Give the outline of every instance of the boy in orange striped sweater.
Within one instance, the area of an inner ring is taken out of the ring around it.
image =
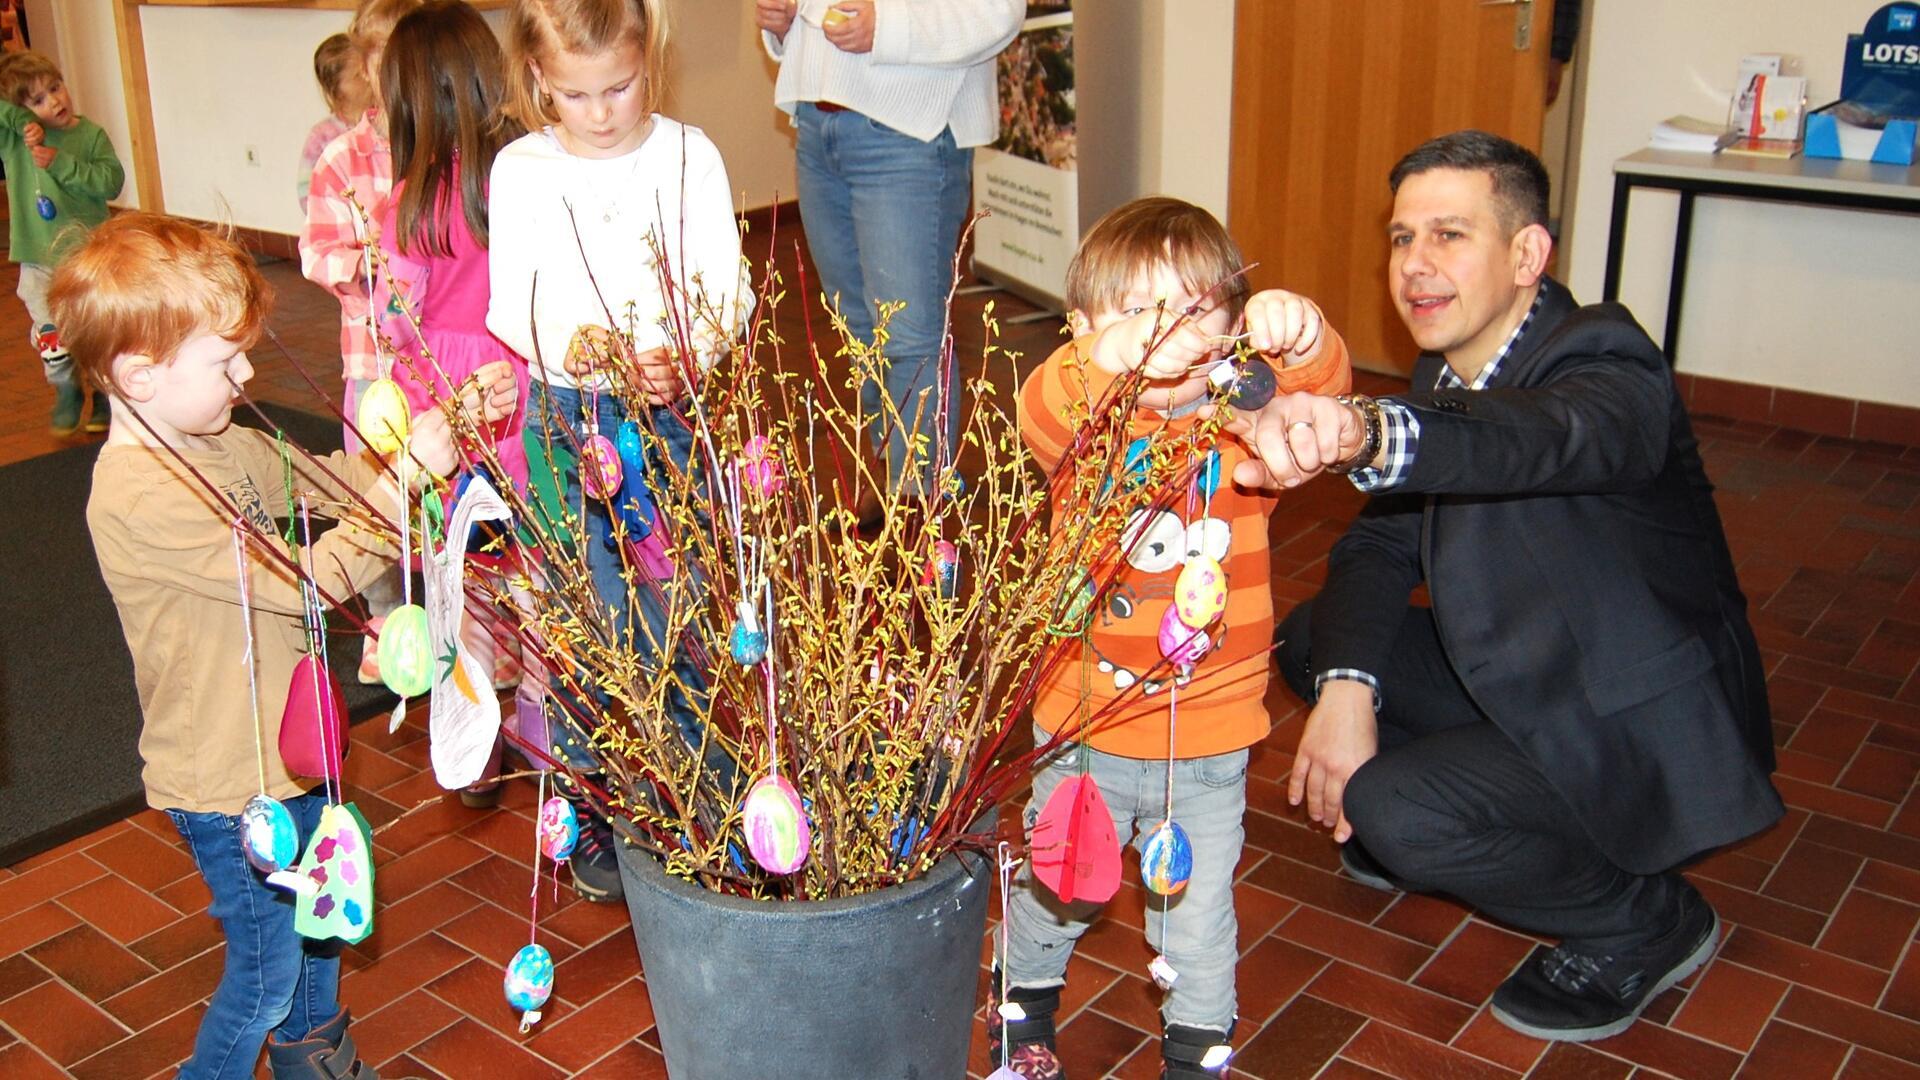
[[[1044,742],[1065,727],[1068,743],[1037,773],[1024,819],[1029,832],[1056,787],[1085,771],[1099,784],[1121,841],[1139,846],[1165,815],[1171,755],[1174,820],[1189,834],[1193,873],[1182,891],[1148,903],[1147,934],[1166,962],[1154,975],[1168,990],[1163,1006],[1163,1077],[1224,1077],[1235,1011],[1236,926],[1231,887],[1242,844],[1248,752],[1271,728],[1263,707],[1273,629],[1268,520],[1278,501],[1266,492],[1238,489],[1229,478],[1248,451],[1224,433],[1195,451],[1219,453],[1214,491],[1176,498],[1168,510],[1135,514],[1120,541],[1128,564],[1083,636],[1062,643],[1079,654],[1055,665],[1035,700],[1036,739]],[[1248,296],[1239,250],[1211,214],[1174,198],[1137,199],[1107,215],[1091,229],[1067,270],[1067,298],[1074,337],[1027,378],[1018,401],[1023,438],[1043,469],[1056,469],[1074,436],[1073,417],[1098,404],[1115,382],[1136,369],[1148,380],[1132,420],[1132,436],[1184,440],[1209,398],[1209,375],[1237,331],[1271,360],[1281,392],[1341,393],[1350,387],[1352,373],[1344,344],[1309,300],[1277,289]],[[988,1012],[993,1061],[1030,1080],[1061,1080],[1052,1022],[1072,947],[1098,914],[1098,905],[1061,902],[1024,872],[1011,898],[1006,1001]],[[1202,555],[1218,560],[1229,578],[1226,611],[1208,632],[1212,650],[1176,675],[1163,663],[1158,634],[1183,564]],[[1169,705],[1177,687],[1177,726]]]

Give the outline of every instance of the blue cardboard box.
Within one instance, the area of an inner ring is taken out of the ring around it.
[[[1803,152],[1810,157],[1865,159],[1889,164],[1910,165],[1915,161],[1916,136],[1920,133],[1920,0],[1900,0],[1883,6],[1870,16],[1861,34],[1849,35],[1839,101],[1808,115]]]

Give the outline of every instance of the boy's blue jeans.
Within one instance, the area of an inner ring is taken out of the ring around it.
[[[1178,974],[1161,1010],[1167,1023],[1227,1032],[1236,1014],[1235,971],[1238,949],[1232,886],[1242,848],[1248,750],[1174,762],[1174,820],[1187,832],[1193,851],[1192,875],[1184,890],[1170,897],[1147,895],[1146,932],[1148,944],[1165,957]],[[1165,759],[1131,759],[1071,745],[1037,772],[1024,817],[1028,838],[1045,803],[1061,783],[1082,773],[1082,756],[1107,805],[1121,843],[1137,850],[1164,816],[1168,768]],[[1099,914],[1100,904],[1063,904],[1048,888],[1032,879],[1029,862],[1022,870],[1010,894],[1006,971],[1007,985],[1037,989],[1063,985],[1073,946]],[[1036,727],[1036,744],[1044,744],[1052,736]]]
[[[861,406],[876,448],[885,443],[890,484],[898,488],[909,456],[909,428],[920,414],[918,432],[928,439],[924,461],[934,460],[941,346],[956,245],[970,205],[972,150],[958,148],[950,129],[929,142],[906,135],[854,111],[825,111],[807,102],[797,106],[797,194],[810,252],[819,274],[818,291],[837,296],[850,332],[871,343],[881,301],[904,301],[906,306],[887,325],[885,387],[902,421],[893,425],[881,412],[881,387],[870,381],[861,386]],[[956,458],[962,407],[956,378],[947,418],[948,452]]]
[[[629,633],[636,653],[645,658],[659,658],[667,629],[667,591],[679,586],[679,580],[655,583],[637,580],[631,589],[625,580],[623,554],[607,545],[614,523],[605,501],[585,497],[576,466],[565,475],[564,498],[570,513],[583,523],[584,559],[600,600],[613,609],[613,628],[626,640]],[[585,419],[586,404],[597,396],[595,411],[599,434],[613,440],[627,413],[617,396],[603,391],[597,394],[535,380],[529,398],[528,430],[575,454],[589,433]],[[649,487],[658,503],[667,497],[671,472],[690,470],[694,449],[694,434],[669,406],[657,406],[639,421],[643,430],[650,429],[664,443],[670,463],[658,461],[657,448],[649,441]],[[550,746],[558,745],[567,762],[582,770],[599,767],[580,733],[569,722],[557,722],[549,715]],[[697,708],[684,694],[670,694],[670,717],[694,746],[699,744],[700,724]],[[667,648],[684,685],[698,689],[705,686],[704,676],[675,648]],[[632,620],[636,607],[642,619],[637,627]],[[555,693],[565,693],[556,675]],[[533,468],[542,468],[536,456]]]
[[[208,914],[220,922],[226,941],[223,973],[200,1025],[192,1055],[179,1072],[179,1080],[244,1080],[251,1077],[269,1032],[284,1041],[298,1041],[338,1014],[338,942],[309,942],[294,931],[294,907],[290,893],[268,884],[244,857],[237,815],[165,810],[183,837],[212,896]],[[304,852],[326,802],[319,793],[283,800],[296,825]]]

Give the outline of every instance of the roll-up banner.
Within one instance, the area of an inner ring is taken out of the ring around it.
[[[1020,34],[997,59],[1002,134],[995,144],[976,151],[973,176],[975,209],[992,211],[976,227],[973,267],[977,277],[1060,311],[1063,307],[1065,269],[1079,241],[1077,116],[1074,67],[1074,17],[1071,0],[1038,0],[1028,4],[1028,16]]]

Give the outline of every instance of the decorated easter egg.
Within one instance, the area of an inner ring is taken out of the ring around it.
[[[1192,850],[1188,835],[1180,825],[1169,819],[1159,823],[1148,836],[1141,849],[1141,869],[1143,881],[1150,890],[1161,895],[1173,895],[1184,889],[1192,873]]]
[[[758,434],[747,441],[742,450],[738,464],[741,480],[746,487],[764,496],[769,496],[779,491],[784,485],[784,468],[780,459],[767,436]]]
[[[578,821],[574,806],[558,795],[546,800],[540,807],[537,822],[538,841],[541,852],[555,862],[567,860],[576,846],[578,836]]]
[[[736,662],[744,666],[752,666],[761,662],[768,652],[769,636],[760,623],[757,613],[751,601],[741,600],[736,605],[736,621],[730,634],[729,643],[730,653]]]
[[[1204,629],[1190,626],[1181,621],[1177,607],[1169,605],[1161,621],[1158,632],[1158,642],[1161,653],[1169,661],[1178,667],[1189,667],[1195,664],[1210,651],[1212,644],[1209,636]]]
[[[239,828],[246,860],[263,874],[277,873],[296,863],[300,855],[298,831],[289,811],[282,802],[264,794],[258,794],[248,799],[239,816]]]
[[[544,946],[529,944],[518,951],[506,967],[503,988],[506,1000],[513,1008],[524,1011],[537,1010],[546,1003],[552,993],[554,978],[554,966],[550,953]]]
[[[611,499],[620,491],[622,475],[621,461],[616,449],[606,437],[597,433],[587,436],[582,443],[578,461],[582,486],[587,494],[594,499]]]
[[[1180,621],[1188,626],[1205,629],[1221,616],[1228,602],[1227,576],[1221,564],[1209,555],[1189,557],[1177,578],[1174,587],[1174,607]]]
[[[657,519],[657,510],[646,483],[646,477],[649,471],[642,435],[638,424],[631,419],[620,423],[614,441],[622,471],[622,486],[617,510],[627,530],[629,540],[643,540],[652,534]]]
[[[367,445],[381,455],[392,455],[403,446],[410,429],[410,411],[408,403],[399,385],[391,379],[384,378],[373,381],[366,387],[359,401],[355,423]]]
[[[308,654],[300,659],[289,682],[287,701],[283,710],[277,745],[282,761],[291,772],[301,777],[333,777],[339,775],[347,738],[347,726],[342,694],[337,681],[318,657]]]
[[[1272,367],[1264,360],[1258,357],[1251,357],[1241,367],[1228,398],[1229,403],[1235,408],[1245,411],[1256,411],[1268,403],[1277,392],[1277,380]]]
[[[51,199],[43,194],[38,194],[35,200],[36,213],[45,221],[53,221],[58,213],[57,208]]]
[[[940,540],[933,545],[934,550],[922,575],[922,584],[932,585],[937,582],[940,594],[944,597],[951,597],[957,592],[959,580],[959,552],[957,546],[950,541]]]
[[[744,828],[750,853],[756,862],[771,873],[784,875],[792,873],[804,864],[809,853],[811,840],[810,830],[799,795],[790,782],[778,774],[769,774],[754,784],[746,796],[743,807]]]
[[[426,610],[417,604],[405,604],[391,611],[379,632],[378,666],[382,680],[389,689],[403,697],[420,696],[429,690],[433,682],[434,658]]]

